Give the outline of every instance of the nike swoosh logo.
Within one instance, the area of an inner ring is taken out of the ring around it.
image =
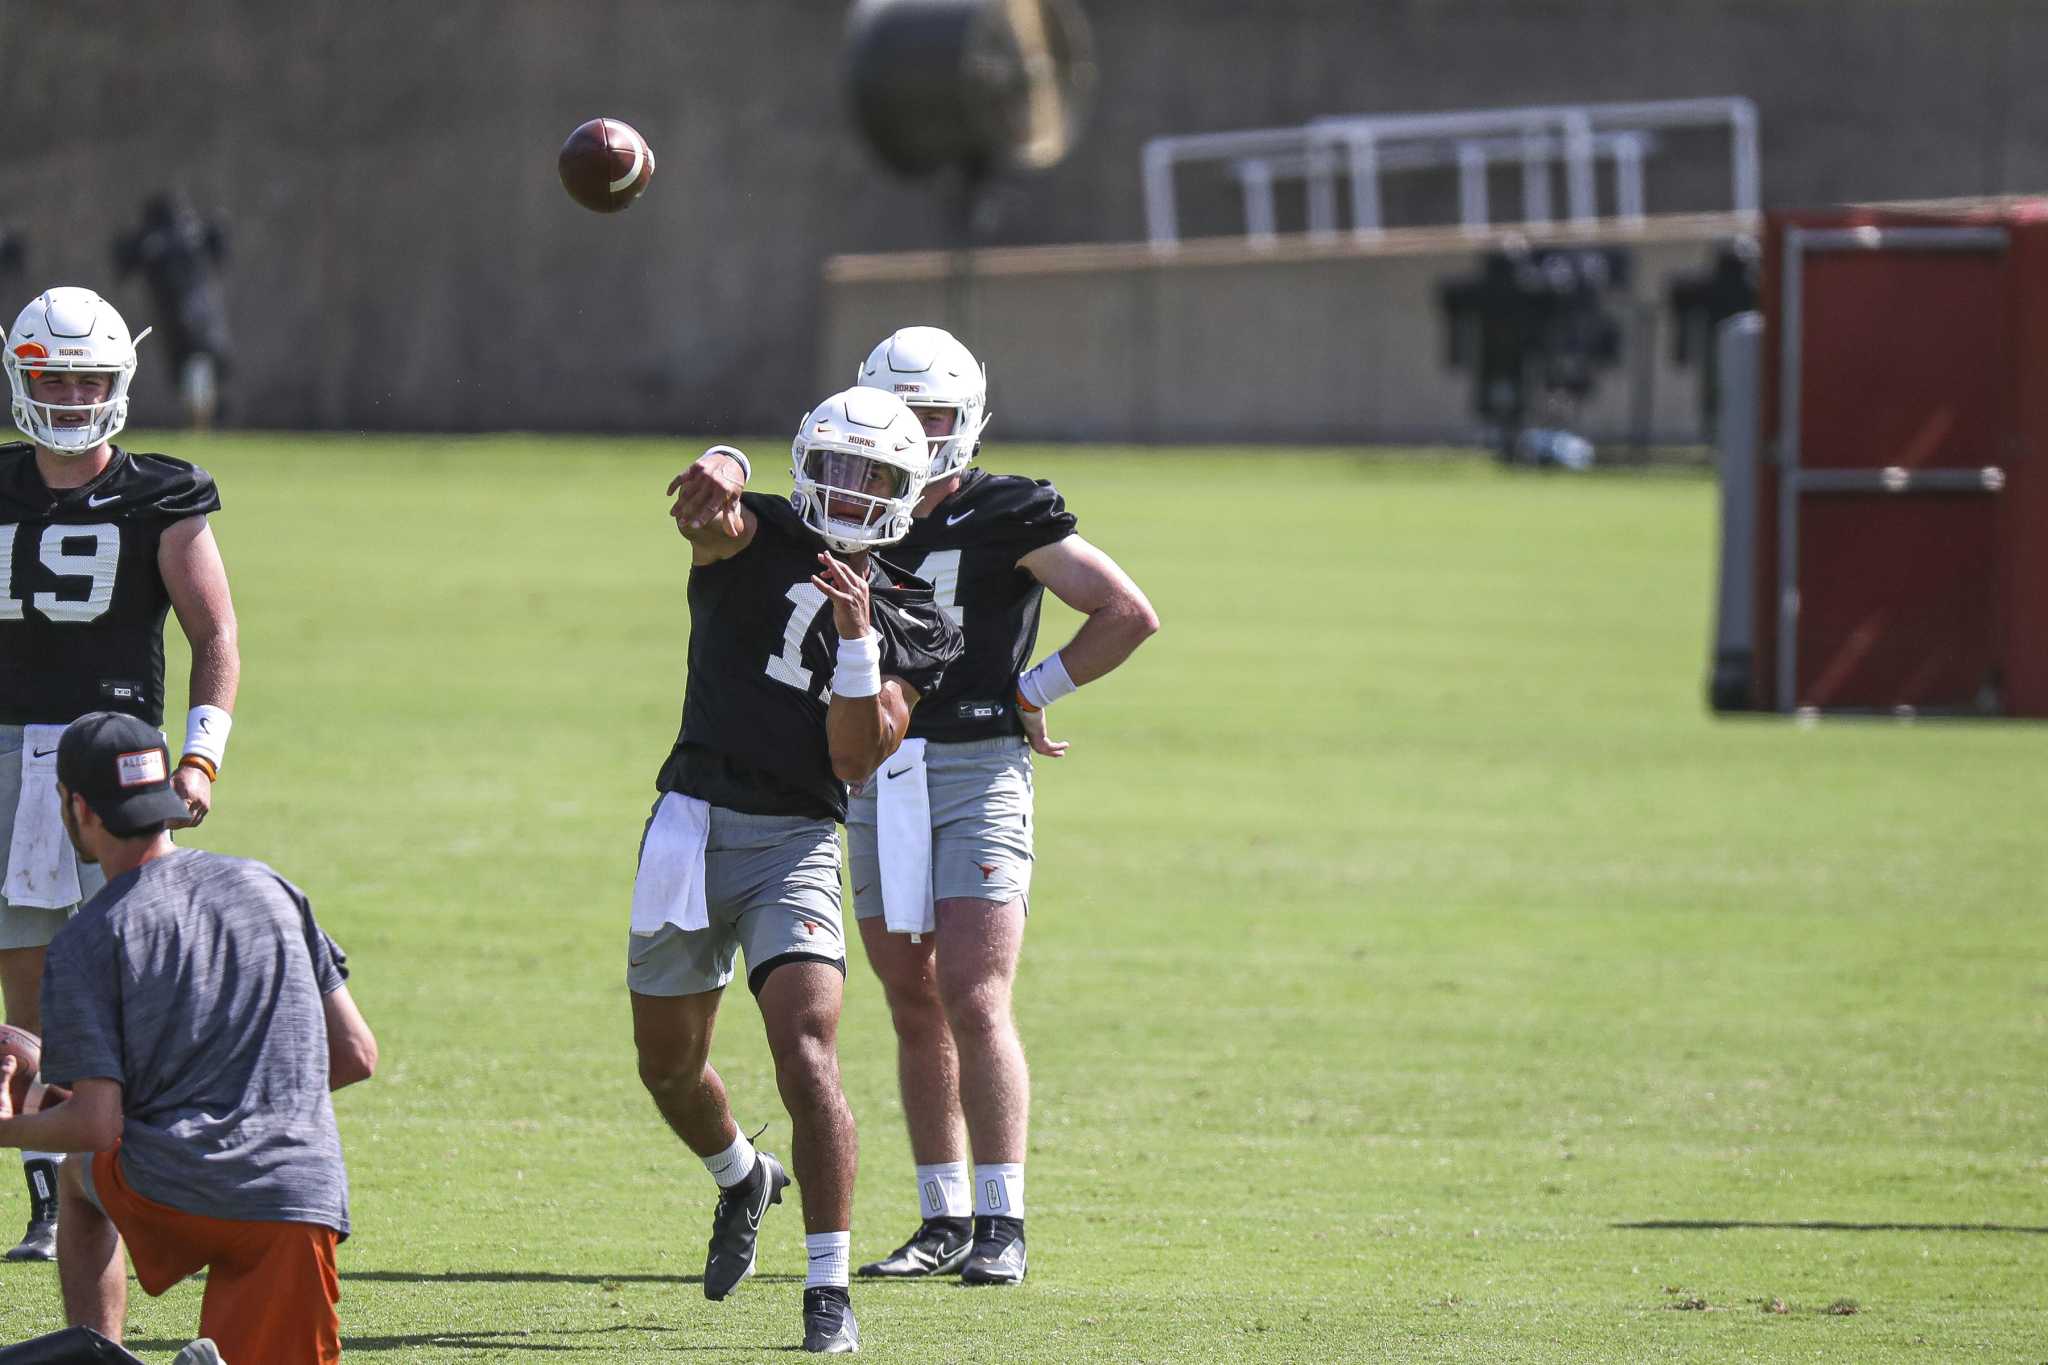
[[[898,778],[912,771],[914,766],[915,765],[886,773],[886,776],[890,779]]]
[[[964,520],[973,515],[976,509],[969,509],[968,511],[955,515],[949,515],[946,519],[946,525],[950,527]]]
[[[808,1257],[812,1261],[817,1261],[831,1258],[832,1253],[813,1253]]]
[[[44,750],[39,749],[33,752],[34,757],[39,758],[48,756],[57,752],[55,748]]]
[[[121,495],[116,493],[104,496],[89,495],[85,502],[88,508],[97,508],[118,500]]]

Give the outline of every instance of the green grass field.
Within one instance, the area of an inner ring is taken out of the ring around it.
[[[1165,627],[1128,667],[1053,713],[1072,755],[1039,768],[1040,860],[1017,1000],[1034,1072],[1030,1280],[1017,1291],[855,1286],[867,1355],[886,1361],[2039,1361],[2048,1356],[2048,1154],[2041,1087],[2048,1054],[2048,860],[2040,834],[2048,729],[2037,725],[1720,721],[1703,711],[1714,539],[1712,484],[1697,475],[1518,477],[1465,457],[996,447],[988,466],[1054,477],[1094,538],[1149,589]],[[797,1342],[802,1229],[793,1204],[769,1217],[759,1278],[719,1305],[698,1288],[713,1185],[660,1124],[634,1077],[621,956],[636,838],[681,707],[687,559],[661,490],[695,448],[658,442],[240,436],[163,442],[218,474],[246,668],[232,755],[199,845],[269,860],[310,891],[384,1048],[379,1077],[339,1097],[357,1229],[341,1253],[348,1352],[395,1362],[753,1360]],[[915,1221],[887,1020],[871,973],[853,962],[841,1061],[863,1139],[855,1259],[891,1248]],[[715,1054],[742,1122],[788,1151],[753,1001],[730,992]],[[52,1269],[0,1265],[0,1341],[58,1325]],[[195,1328],[199,1291],[132,1301],[130,1344],[162,1359]],[[787,488],[776,441],[760,440],[760,487]],[[21,1216],[18,1177],[6,1176],[0,1218]],[[1064,641],[1074,618],[1049,610],[1045,642]]]

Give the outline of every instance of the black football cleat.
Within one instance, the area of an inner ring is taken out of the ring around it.
[[[704,1296],[713,1301],[724,1299],[738,1283],[754,1271],[760,1222],[768,1207],[781,1202],[782,1192],[791,1181],[781,1164],[768,1152],[758,1152],[754,1169],[742,1183],[722,1190],[716,1207],[703,1278]]]
[[[1023,1220],[1004,1216],[987,1216],[974,1219],[974,1245],[961,1267],[960,1277],[963,1283],[982,1285],[1013,1285],[1021,1282],[1026,1276],[1026,1251]]]
[[[844,1287],[814,1286],[805,1288],[803,1303],[805,1334],[802,1350],[812,1353],[841,1354],[857,1353],[859,1347],[858,1326],[850,1306],[850,1296]]]
[[[32,1218],[21,1242],[4,1253],[4,1259],[11,1262],[34,1261],[54,1261],[56,1257],[56,1217],[52,1215]]]
[[[858,1267],[858,1276],[874,1278],[918,1278],[949,1274],[959,1270],[973,1246],[972,1225],[969,1218],[926,1218],[909,1240],[887,1257]]]

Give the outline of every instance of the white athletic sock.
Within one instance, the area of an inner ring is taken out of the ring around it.
[[[922,1216],[927,1219],[938,1218],[969,1218],[973,1210],[973,1200],[969,1185],[968,1169],[965,1161],[916,1165],[916,1172]]]
[[[805,1239],[808,1261],[806,1288],[823,1286],[845,1288],[849,1286],[850,1230],[824,1233],[807,1234]]]
[[[1025,1216],[1024,1168],[1022,1163],[975,1163],[974,1211],[976,1216],[1002,1216],[1021,1219]]]
[[[726,1150],[713,1156],[700,1158],[721,1188],[730,1188],[743,1182],[752,1173],[756,1160],[755,1148],[742,1132]]]

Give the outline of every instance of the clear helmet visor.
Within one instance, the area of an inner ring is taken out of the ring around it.
[[[806,452],[803,467],[806,478],[815,486],[817,495],[822,501],[827,519],[843,526],[871,530],[885,526],[910,485],[909,471],[847,450],[813,448]]]
[[[902,466],[845,449],[814,446],[804,450],[797,467],[796,490],[804,518],[835,550],[850,552],[894,543],[909,531],[912,504],[922,480]]]

